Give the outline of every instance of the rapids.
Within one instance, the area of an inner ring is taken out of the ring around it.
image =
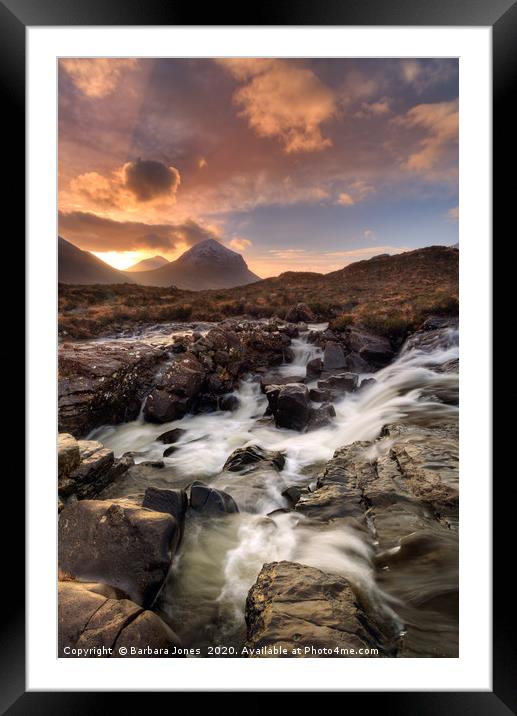
[[[189,415],[180,420],[161,425],[146,424],[142,418],[120,425],[99,427],[89,436],[100,441],[118,456],[133,450],[136,463],[162,459],[164,445],[156,441],[158,435],[176,426],[185,430],[173,455],[163,459],[173,487],[186,486],[196,478],[232,493],[221,472],[225,460],[237,448],[255,443],[268,450],[282,450],[286,455],[285,468],[262,483],[246,478],[238,482],[238,493],[234,494],[241,512],[214,519],[195,517],[188,519],[182,544],[156,605],[187,647],[214,645],[238,645],[244,634],[244,608],[247,593],[264,563],[286,559],[341,574],[350,580],[384,616],[389,615],[395,628],[403,628],[397,616],[398,600],[386,593],[375,578],[372,549],[355,530],[342,528],[317,530],[304,524],[304,518],[293,512],[281,511],[289,506],[281,493],[289,485],[307,486],[339,447],[361,440],[376,440],[385,424],[409,422],[426,426],[458,419],[458,374],[442,371],[443,366],[458,359],[458,331],[445,327],[426,340],[425,334],[408,340],[396,359],[387,367],[375,373],[375,383],[334,403],[337,415],[330,426],[304,434],[277,428],[263,418],[267,402],[256,376],[249,376],[235,392],[240,404],[236,411]],[[308,332],[291,342],[295,360],[279,369],[282,375],[300,375],[308,361],[321,354],[321,350],[307,341]],[[127,486],[123,480],[113,486],[109,497],[131,498],[135,491],[141,494],[149,483],[142,477],[142,484]],[[389,440],[378,441],[371,449],[377,452],[389,451]],[[311,330],[324,330],[326,325],[319,324]]]

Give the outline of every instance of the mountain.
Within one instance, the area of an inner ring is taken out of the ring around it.
[[[208,239],[197,244],[181,255],[178,259],[151,271],[141,271],[129,274],[133,280],[142,285],[153,286],[175,286],[182,289],[199,290],[220,288],[220,289],[246,285],[261,280],[258,276],[251,272],[241,255],[227,248],[217,241],[212,239]]]
[[[58,279],[60,283],[79,284],[101,284],[134,283],[134,280],[122,272],[110,266],[89,252],[84,251],[62,238],[58,236]]]
[[[161,267],[169,263],[169,261],[163,257],[159,255],[153,257],[142,260],[130,267],[124,270],[130,272],[148,271],[156,269]]]

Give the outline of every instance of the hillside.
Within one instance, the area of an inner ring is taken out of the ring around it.
[[[352,323],[359,323],[388,334],[402,335],[431,313],[458,313],[458,250],[450,247],[434,246],[392,256],[385,255],[354,263],[326,275],[306,272],[289,272],[244,286],[231,289],[192,292],[178,289],[136,286],[60,286],[59,311],[60,331],[74,337],[96,335],[122,327],[145,322],[220,320],[228,316],[246,315],[253,317],[285,316],[290,307],[299,302],[308,303],[317,320],[330,320],[337,327]]]
[[[104,284],[133,283],[133,279],[125,274],[113,268],[89,252],[84,251],[62,238],[58,236],[58,279],[60,283],[77,284]]]

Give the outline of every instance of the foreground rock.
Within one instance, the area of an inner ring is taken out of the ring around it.
[[[92,584],[82,584],[71,581],[60,581],[58,589],[58,656],[66,658],[127,657],[173,657],[172,648],[180,646],[179,639],[165,623],[154,613],[146,610],[129,600],[122,598],[104,585]]]
[[[266,396],[268,400],[269,408],[275,419],[275,423],[277,427],[301,431],[306,428],[310,417],[310,406],[309,391],[306,385],[298,383],[292,383],[282,386],[269,386],[266,390]]]
[[[116,460],[112,451],[106,448],[98,441],[75,440],[70,434],[59,434],[58,439],[58,495],[64,500],[73,499],[90,499],[98,496],[106,487],[114,482],[129,469],[133,462],[132,457],[126,456]]]
[[[376,368],[381,368],[389,364],[393,359],[395,354],[390,342],[387,338],[353,327],[346,329],[344,336],[345,344],[352,354],[357,354],[362,360]]]
[[[164,580],[180,537],[180,529],[177,521],[170,515],[131,505],[103,500],[84,500],[65,507],[60,515],[58,540],[59,550],[59,568],[62,573],[82,581],[99,581],[122,590],[137,604],[147,606],[151,604]]]
[[[199,482],[192,483],[190,491],[190,505],[191,509],[206,516],[210,517],[239,512],[237,504],[231,495],[221,490],[217,490]]]
[[[166,357],[165,350],[139,342],[134,343],[114,341],[101,343],[62,343],[59,348],[58,415],[59,431],[71,434],[80,439],[94,428],[104,424],[116,424],[137,418],[143,398],[151,386],[158,366]]]
[[[283,469],[285,462],[285,457],[283,453],[278,451],[268,451],[257,445],[252,445],[244,448],[239,448],[234,451],[225,462],[223,469],[234,472],[239,472],[251,470],[259,463],[263,465],[269,465],[279,470]]]
[[[341,576],[325,573],[311,567],[289,562],[277,562],[264,565],[255,583],[250,590],[246,603],[247,640],[245,646],[250,649],[284,648],[288,650],[287,657],[368,657],[385,655],[381,634],[374,623],[360,605],[349,583]],[[269,656],[257,652],[256,656]],[[296,649],[301,653],[292,653]]]

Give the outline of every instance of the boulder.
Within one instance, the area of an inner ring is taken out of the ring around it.
[[[174,428],[163,433],[159,435],[156,439],[156,441],[166,444],[173,444],[177,442],[187,431],[181,428]]]
[[[156,347],[140,342],[114,341],[96,342],[64,343],[60,345],[58,353],[59,372],[58,377],[58,431],[72,434],[75,438],[81,438],[97,427],[104,424],[115,424],[131,420],[138,416],[143,398],[153,383],[157,368],[167,357],[163,347]]]
[[[171,394],[164,390],[157,389],[153,389],[146,399],[144,410],[144,418],[149,422],[160,424],[180,419],[185,416],[191,405],[191,400],[187,397],[182,397],[175,394]]]
[[[90,589],[90,585],[69,581],[59,581],[58,589],[58,657],[64,658],[131,657],[172,657],[172,647],[181,647],[179,639],[165,623],[154,613],[146,610],[128,599],[111,596]],[[132,648],[143,649],[148,648],[139,654],[131,653]],[[147,653],[150,648],[153,652]]]
[[[222,396],[219,400],[219,409],[223,411],[228,411],[233,412],[237,410],[240,406],[240,402],[237,396],[233,394]]]
[[[367,378],[362,380],[359,386],[358,391],[362,391],[376,384],[377,382],[375,378]]]
[[[315,320],[315,316],[313,312],[306,303],[298,303],[297,305],[290,308],[287,313],[285,317],[286,321],[295,323],[304,322],[311,322]]]
[[[123,590],[134,602],[143,606],[150,605],[161,586],[170,566],[180,535],[179,523],[171,515],[128,504],[99,500],[83,500],[66,506],[60,513],[58,547],[60,572],[83,581],[90,580],[99,581]]]
[[[375,368],[357,353],[351,352],[346,355],[345,364],[344,368],[348,371],[358,373],[365,373],[372,372]]]
[[[350,372],[345,372],[329,376],[326,380],[326,385],[332,390],[337,390],[341,392],[352,392],[357,388],[358,382],[358,375]],[[317,386],[320,387],[319,381]]]
[[[309,380],[320,376],[322,372],[323,368],[323,362],[321,358],[314,358],[307,363],[306,370],[306,376]]]
[[[177,451],[177,447],[175,445],[171,445],[165,449],[162,455],[164,458],[168,457],[175,453]]]
[[[333,405],[329,403],[323,403],[320,407],[311,409],[308,425],[308,430],[315,430],[330,425],[333,418],[337,415]]]
[[[309,394],[311,401],[319,403],[322,403],[330,401],[332,397],[332,393],[330,389],[323,388],[317,387],[319,388],[314,388],[310,389]]]
[[[273,386],[273,391],[266,390],[266,396],[277,427],[301,431],[307,426],[310,414],[309,393],[307,386],[297,383],[293,383],[282,386]]]
[[[90,499],[97,496],[109,485],[115,481],[134,464],[132,457],[127,455],[115,460],[112,451],[106,448],[98,441],[79,440],[77,444],[80,460],[79,465],[65,478],[61,476],[58,480],[58,492],[61,497],[69,498],[72,494],[79,499]]]
[[[345,578],[335,574],[327,574],[317,569],[299,564],[285,561],[265,564],[248,594],[245,612],[247,631],[246,650],[264,650],[253,653],[249,656],[268,657],[267,648],[287,649],[286,657],[360,657],[385,656],[385,651],[380,630],[360,603],[351,586]],[[366,655],[358,651],[368,649]],[[378,650],[372,654],[371,649]]]
[[[60,433],[58,436],[58,479],[67,479],[72,471],[80,465],[80,455],[79,446],[75,438],[71,435],[67,433]]]
[[[323,358],[323,367],[325,371],[330,371],[345,368],[346,364],[345,354],[341,345],[333,341],[328,341],[325,346]]]
[[[293,508],[297,504],[302,494],[306,494],[308,492],[307,488],[303,488],[295,485],[291,485],[281,493]]]
[[[282,470],[285,464],[285,457],[283,453],[278,451],[268,451],[257,445],[251,445],[246,447],[236,449],[228,458],[224,465],[223,470],[234,472],[242,472],[250,469],[254,469],[258,462],[275,467],[278,470]]]
[[[190,507],[197,512],[209,516],[217,516],[222,514],[235,513],[239,511],[237,505],[231,496],[227,493],[223,491],[211,488],[201,483],[197,482],[191,485],[190,494]]]
[[[188,505],[188,498],[186,492],[180,489],[176,490],[166,489],[162,489],[150,486],[145,491],[142,507],[158,512],[170,514],[175,518],[179,525],[183,524]]]
[[[378,367],[383,367],[390,363],[393,359],[395,354],[388,339],[382,336],[376,335],[354,327],[349,327],[345,333],[345,342],[350,351],[358,354],[363,360],[372,365]]]

